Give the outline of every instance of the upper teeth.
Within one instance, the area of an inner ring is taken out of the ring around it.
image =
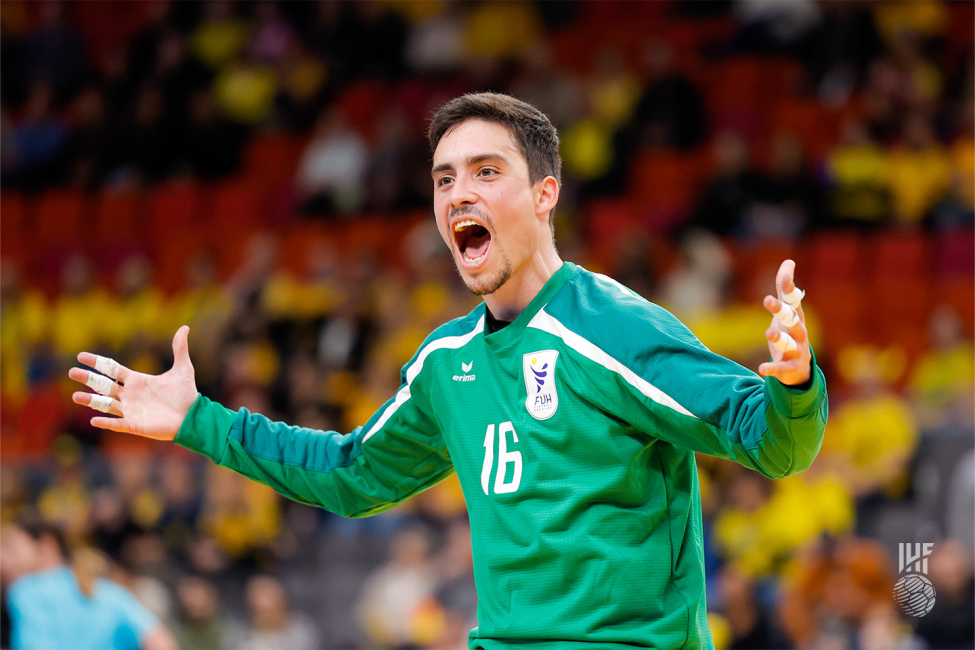
[[[466,227],[479,225],[478,223],[472,220],[461,221],[456,223],[454,229],[458,232]]]

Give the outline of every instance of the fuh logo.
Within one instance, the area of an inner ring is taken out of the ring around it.
[[[932,552],[934,543],[899,543],[899,572],[902,576],[895,585],[893,595],[904,613],[910,616],[922,617],[929,613],[935,604],[936,594],[934,586],[926,576],[928,569],[928,557]]]
[[[550,418],[556,411],[558,407],[558,397],[555,379],[555,369],[559,352],[554,350],[546,350],[523,355],[523,372],[527,391],[526,406],[527,410],[535,419],[542,420]]]

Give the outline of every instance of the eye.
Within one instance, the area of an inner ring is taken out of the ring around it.
[[[487,176],[488,177],[495,176],[499,173],[497,171],[491,168],[485,168],[479,171],[479,176],[483,177]]]
[[[442,187],[452,182],[453,178],[448,176],[444,176],[438,179],[436,183],[437,187]]]

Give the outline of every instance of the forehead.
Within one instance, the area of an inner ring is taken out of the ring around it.
[[[492,153],[502,154],[515,165],[519,163],[527,167],[527,163],[509,129],[501,124],[480,119],[470,119],[453,127],[441,138],[433,157],[433,165],[451,164],[457,166],[463,163],[467,158]]]

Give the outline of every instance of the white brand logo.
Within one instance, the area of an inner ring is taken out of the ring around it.
[[[892,594],[904,613],[910,616],[921,617],[929,613],[935,604],[936,594],[934,586],[926,576],[928,569],[928,557],[932,552],[934,543],[899,543],[899,573],[904,574],[896,583]]]
[[[464,382],[470,382],[475,380],[476,375],[466,374],[471,372],[473,364],[473,360],[468,363],[461,362],[462,370],[465,374],[463,375],[455,375],[451,378],[455,381]]]
[[[523,371],[527,392],[526,407],[528,411],[535,419],[542,420],[550,418],[556,411],[558,407],[558,397],[555,379],[555,369],[559,352],[554,350],[546,350],[523,355]]]

